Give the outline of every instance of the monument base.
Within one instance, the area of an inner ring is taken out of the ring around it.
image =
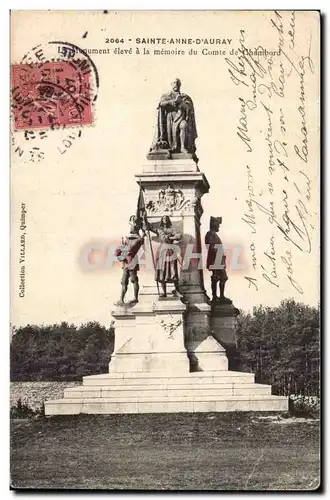
[[[163,371],[167,373],[219,370],[228,370],[228,362],[225,348],[210,335],[209,311],[211,307],[206,303],[201,303],[193,308],[190,304],[173,297],[170,289],[168,298],[159,298],[156,285],[143,286],[140,295],[140,303],[133,308],[125,307],[117,307],[111,312],[116,321],[116,349],[109,365],[109,372],[156,372]]]
[[[154,297],[154,291],[152,287],[148,287],[145,293],[141,293],[142,301],[129,311],[129,317],[125,307],[118,307],[112,311],[112,315],[116,320],[115,352],[111,359],[109,366],[109,373],[128,373],[133,372],[177,374],[189,373],[189,361],[184,345],[183,322],[183,316],[186,306],[178,299],[170,297],[159,300],[150,301]],[[144,302],[144,296],[150,300]]]
[[[224,304],[219,300],[209,302],[211,305],[211,332],[215,339],[223,345],[228,346],[237,346],[235,331],[236,331],[236,318],[239,314],[239,310],[232,304]]]
[[[240,355],[237,348],[236,335],[236,318],[240,311],[231,304],[225,304],[217,300],[215,301],[211,301],[211,307],[210,320],[212,336],[224,347],[228,361],[228,368],[231,370],[240,370]]]
[[[166,149],[157,149],[159,150],[154,150],[150,151],[147,155],[147,159],[152,161],[165,160],[176,160],[189,159],[193,160],[197,165],[198,161],[198,158],[195,153],[191,153],[171,152],[170,150]]]
[[[109,364],[109,373],[100,375],[83,377],[83,386],[65,389],[63,399],[45,401],[45,412],[46,416],[70,414],[159,413],[194,412],[263,411],[288,411],[288,397],[271,396],[271,386],[254,383],[254,374],[228,370],[228,362],[225,349],[216,339],[207,333],[203,336],[196,337],[194,344],[190,343],[190,356],[195,356],[196,372],[190,372],[188,354],[184,344],[184,316],[187,306],[178,299],[170,298],[159,300],[153,286],[143,288],[141,295],[141,302],[133,307],[118,307],[111,312],[116,321],[115,352]]]
[[[112,373],[83,377],[83,386],[65,389],[63,399],[45,401],[45,415],[102,414],[153,413],[206,412],[257,411],[267,411],[282,412],[288,410],[288,397],[272,396],[270,385],[254,384],[254,374],[219,370],[215,371],[188,373],[179,375],[154,374],[141,372],[133,373]]]

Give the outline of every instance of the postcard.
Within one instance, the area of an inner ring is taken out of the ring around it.
[[[11,11],[10,125],[11,161],[11,487],[17,489],[158,490],[316,490],[320,485],[319,418],[320,396],[319,304],[320,300],[320,11]]]

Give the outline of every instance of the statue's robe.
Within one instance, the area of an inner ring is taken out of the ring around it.
[[[168,148],[171,152],[184,148],[192,154],[196,151],[195,140],[197,137],[197,133],[194,109],[193,100],[186,94],[172,91],[163,95],[160,100],[157,110],[157,124],[152,149],[164,149]],[[180,144],[180,129],[183,125],[186,129],[186,143],[183,145]],[[175,102],[176,96],[180,94],[181,100],[180,104]]]
[[[156,265],[155,280],[158,282],[172,283],[179,280],[178,265],[178,258],[173,258],[174,252],[174,248],[168,248],[168,244],[173,244],[173,241],[179,242],[182,238],[182,235],[171,227],[161,227],[157,229],[157,234],[159,239],[160,245],[157,250],[156,257]]]

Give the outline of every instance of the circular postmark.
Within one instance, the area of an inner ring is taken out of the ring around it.
[[[72,144],[72,140],[81,137],[83,127],[93,124],[95,108],[99,86],[99,77],[97,69],[90,56],[76,45],[66,42],[51,41],[44,45],[38,45],[25,54],[20,63],[11,65],[12,136],[13,150],[23,157],[25,141],[34,140],[34,151],[40,151],[32,156],[40,162],[44,156],[37,143],[50,138],[50,131],[57,131],[56,137],[57,143]],[[63,154],[60,146],[56,148]]]

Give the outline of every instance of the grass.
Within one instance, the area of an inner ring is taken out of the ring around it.
[[[255,413],[201,413],[197,414],[160,414],[54,417],[50,419],[37,419],[13,420],[11,432],[11,483],[14,488],[116,489],[181,490],[315,490],[319,485],[319,422],[300,419],[263,418]]]

